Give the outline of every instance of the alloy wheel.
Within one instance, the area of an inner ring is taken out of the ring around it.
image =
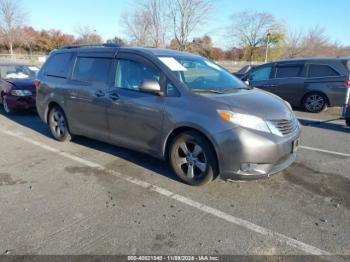
[[[51,128],[55,135],[60,138],[65,136],[66,131],[66,127],[65,118],[62,112],[55,110],[52,115],[51,122]]]
[[[194,142],[182,142],[177,149],[175,158],[175,162],[177,166],[189,179],[193,179],[201,176],[205,174],[208,165],[206,156],[204,151],[201,146],[200,146]]]
[[[326,104],[325,98],[321,95],[317,94],[314,94],[307,97],[305,103],[305,108],[310,112],[320,112],[325,106],[325,102]]]

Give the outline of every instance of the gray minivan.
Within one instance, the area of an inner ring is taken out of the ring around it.
[[[49,125],[53,137],[60,141],[67,141],[74,135],[84,136],[146,153],[155,157],[168,160],[177,176],[190,185],[202,185],[211,181],[219,175],[224,179],[256,178],[269,176],[286,168],[295,162],[300,133],[299,123],[289,104],[276,96],[267,92],[247,86],[223,68],[205,58],[187,53],[163,49],[141,48],[128,48],[106,45],[100,46],[80,47],[68,46],[52,52],[39,73],[36,81],[37,91],[37,110],[42,120]]]

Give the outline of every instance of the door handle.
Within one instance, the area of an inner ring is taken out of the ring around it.
[[[98,90],[95,92],[95,96],[98,97],[104,97],[105,95],[105,94],[102,90]]]
[[[118,94],[114,93],[110,94],[109,96],[112,101],[116,101],[120,99],[120,96]]]

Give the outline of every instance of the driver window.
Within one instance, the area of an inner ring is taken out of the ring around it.
[[[153,67],[149,65],[135,61],[129,60],[121,59],[117,61],[117,65],[115,81],[115,87],[124,89],[128,89],[138,91],[141,86],[145,80],[151,80],[159,82],[160,80],[160,71]]]
[[[271,75],[272,67],[270,66],[266,67],[265,67],[257,69],[252,72],[250,76],[250,80],[255,81],[260,81],[269,80]]]

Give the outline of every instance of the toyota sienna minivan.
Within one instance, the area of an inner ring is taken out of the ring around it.
[[[83,136],[143,152],[160,159],[168,160],[176,175],[186,183],[197,186],[206,184],[218,176],[227,180],[267,177],[285,169],[295,162],[300,133],[299,123],[289,104],[276,96],[267,92],[247,86],[223,68],[205,58],[187,53],[170,50],[146,48],[127,48],[109,45],[99,46],[69,46],[53,51],[39,73],[36,81],[37,93],[37,110],[42,120],[47,123],[54,138],[60,141],[67,141],[76,135]]]

